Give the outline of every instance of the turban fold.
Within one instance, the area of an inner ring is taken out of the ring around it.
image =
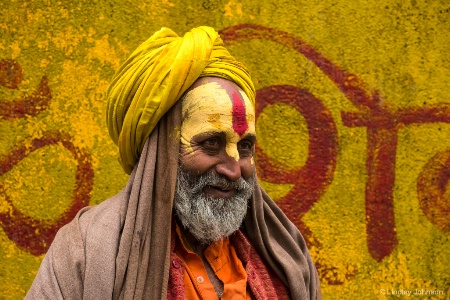
[[[107,91],[107,124],[110,136],[119,148],[119,160],[125,172],[130,174],[138,160],[146,140],[160,119],[198,78],[208,76],[225,78],[232,81],[241,87],[255,106],[255,91],[247,69],[233,58],[223,45],[223,41],[215,30],[210,27],[202,26],[193,29],[181,37],[168,28],[162,28],[137,48],[121,66],[114,76]]]

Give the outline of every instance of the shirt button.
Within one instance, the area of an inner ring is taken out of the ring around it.
[[[198,276],[196,279],[199,284],[203,283],[204,282],[204,278],[202,276]]]
[[[179,269],[180,267],[180,265],[178,261],[174,260],[172,263],[172,265],[175,269]]]

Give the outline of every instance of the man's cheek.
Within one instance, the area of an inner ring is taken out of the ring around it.
[[[247,157],[249,158],[241,159],[240,161],[240,165],[242,176],[245,180],[247,180],[254,175],[255,171],[255,166],[253,157]]]
[[[180,160],[183,165],[185,165],[191,163],[194,158],[195,160],[196,155],[193,148],[189,145],[189,147],[183,144],[181,145],[180,154]]]

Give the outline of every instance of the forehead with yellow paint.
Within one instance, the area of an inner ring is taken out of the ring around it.
[[[255,112],[254,108],[246,94],[236,86],[231,88],[226,88],[221,84],[214,81],[210,81],[198,86],[189,91],[185,96],[183,100],[182,107],[183,121],[181,129],[181,142],[189,153],[193,153],[193,149],[191,145],[192,139],[199,134],[216,133],[224,133],[226,137],[226,150],[228,155],[238,160],[239,154],[237,147],[237,143],[248,135],[256,135],[255,130]]]

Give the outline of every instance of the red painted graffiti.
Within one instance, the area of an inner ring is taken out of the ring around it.
[[[336,165],[338,146],[338,139],[337,130],[330,111],[324,106],[320,100],[306,90],[287,85],[278,85],[266,87],[257,91],[256,113],[258,117],[266,107],[274,104],[281,103],[294,107],[302,114],[306,121],[309,135],[309,141],[308,158],[304,166],[294,169],[284,170],[271,158],[265,154],[257,143],[256,148],[257,171],[260,177],[267,181],[274,183],[286,183],[295,185],[286,196],[276,202],[304,235],[310,247],[316,247],[320,253],[323,246],[314,236],[311,230],[302,220],[303,215],[310,210],[314,203],[318,201],[332,181]],[[328,284],[335,285],[343,283],[336,267],[331,266],[319,256],[315,262],[322,279],[326,280]],[[356,271],[348,272],[343,276],[347,279],[354,276]]]
[[[35,116],[45,111],[48,107],[52,96],[49,86],[47,77],[43,76],[40,81],[39,85],[36,90],[24,98],[16,99],[12,101],[0,101],[0,118],[4,120],[12,120],[22,118],[29,116]],[[10,89],[17,89],[19,84],[23,81],[23,75],[21,67],[16,61],[10,60],[2,60],[0,63],[0,85]]]
[[[68,135],[58,131],[45,132],[43,137],[34,139],[29,143],[25,143],[12,149],[5,157],[0,158],[0,177],[8,172],[31,153],[50,145],[62,146],[70,152],[77,163],[76,180],[70,207],[55,221],[40,220],[30,217],[16,208],[7,193],[4,186],[0,183],[0,193],[6,200],[11,208],[9,211],[0,213],[0,225],[11,241],[23,250],[35,255],[40,255],[45,253],[53,240],[58,230],[72,219],[81,208],[89,204],[93,183],[94,174],[89,153],[77,147],[71,142],[72,138]],[[0,101],[0,118],[7,121],[38,115],[48,109],[52,97],[49,86],[47,77],[43,76],[37,89],[25,98],[18,99],[11,101]],[[0,60],[0,85],[10,89],[17,89],[23,78],[22,68],[15,60]]]
[[[282,199],[277,202],[291,219],[307,235],[310,231],[301,220],[304,214],[309,211],[313,204],[318,201],[332,181],[336,164],[338,144],[337,130],[330,111],[314,96],[306,90],[292,86],[285,85],[266,87],[257,91],[256,115],[259,116],[266,106],[278,103],[286,104],[295,108],[302,114],[306,121],[309,135],[309,154],[306,163],[300,168],[284,170],[256,145],[256,153],[258,173],[265,180],[274,183],[282,183],[295,184],[292,190]]]
[[[46,132],[42,138],[36,138],[31,141],[31,146],[22,145],[17,147],[11,151],[7,157],[3,158],[0,162],[0,176],[11,170],[14,166],[33,152],[50,145],[61,145],[69,151],[77,162],[76,181],[73,192],[73,196],[70,207],[55,221],[48,221],[35,219],[29,216],[17,209],[9,198],[4,187],[0,183],[0,192],[5,198],[12,209],[8,212],[4,212],[0,213],[0,224],[10,240],[14,242],[21,249],[35,255],[40,255],[45,253],[53,240],[59,228],[71,221],[78,211],[83,207],[89,205],[90,195],[92,190],[94,173],[91,164],[91,157],[87,152],[75,147],[71,141],[71,137],[58,132]]]
[[[16,89],[23,79],[23,73],[22,69],[20,65],[17,61],[10,59],[4,59],[0,61],[0,85],[7,88],[12,89]]]
[[[355,75],[337,66],[299,38],[289,33],[272,28],[256,25],[243,24],[226,28],[220,31],[222,38],[227,45],[255,39],[263,39],[275,42],[295,50],[317,65],[338,87],[347,98],[358,108],[360,112],[341,112],[343,124],[350,127],[361,126],[367,127],[367,158],[366,162],[367,176],[365,195],[366,203],[366,228],[368,249],[372,257],[378,261],[391,254],[398,243],[395,227],[393,196],[395,181],[395,168],[398,130],[407,125],[417,123],[450,122],[450,105],[444,103],[431,106],[401,109],[394,112],[382,104],[378,90],[372,90],[369,95],[367,86]],[[305,214],[311,207],[311,200],[303,200],[293,206],[284,207],[280,205],[286,213],[292,215],[296,212],[301,216]],[[274,183],[282,181],[288,183],[289,179],[278,172],[276,167],[272,164],[266,164],[268,170],[274,170],[279,176],[270,176],[266,178],[267,172],[263,175],[264,179]],[[303,189],[312,194],[317,193],[314,185],[310,186],[304,185]],[[316,149],[310,149],[309,156],[320,156]],[[438,209],[441,202],[436,202],[429,203]],[[305,225],[297,223],[300,228]]]
[[[446,150],[438,153],[426,164],[418,178],[417,189],[420,206],[425,215],[431,223],[444,232],[450,235],[450,223],[449,219],[450,213],[450,202],[446,193],[447,186],[450,179],[450,150]]]

